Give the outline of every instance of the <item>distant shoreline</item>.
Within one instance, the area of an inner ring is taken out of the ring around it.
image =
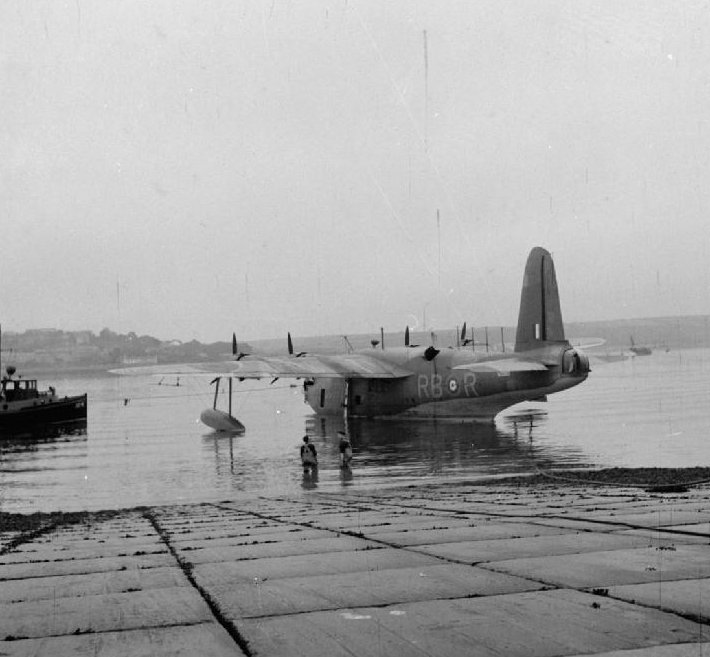
[[[508,476],[497,479],[487,479],[476,481],[468,481],[467,485],[479,485],[483,486],[500,485],[521,487],[542,485],[555,486],[590,486],[637,488],[659,492],[666,490],[671,492],[675,489],[710,484],[710,467],[697,466],[684,468],[651,468],[647,467],[631,468],[614,467],[597,470],[578,469],[570,470],[539,471],[528,476]]]
[[[15,365],[20,370],[36,372],[94,372],[139,364],[131,361],[150,360],[151,364],[201,362],[220,362],[231,358],[232,341],[202,343],[195,341],[163,340],[149,336],[139,336],[134,333],[119,334],[105,328],[97,335],[90,331],[64,331],[57,329],[29,329],[23,332],[4,331],[2,335],[2,363]],[[685,315],[681,316],[571,322],[564,323],[566,337],[574,345],[600,340],[602,344],[587,350],[590,355],[602,356],[606,354],[629,352],[633,342],[637,346],[650,348],[654,353],[668,350],[710,348],[710,315]],[[383,338],[379,329],[368,333],[348,333],[347,338],[341,334],[303,335],[290,331],[297,350],[313,353],[342,353],[350,349],[367,349]],[[482,325],[468,328],[476,343],[471,348],[481,353],[489,349],[493,353],[512,350],[516,337],[516,326]],[[252,338],[245,342],[245,336],[236,335],[239,351],[269,355],[287,354],[287,340],[285,332],[282,338]],[[423,328],[412,326],[410,330],[411,339],[418,343],[430,343],[433,333],[439,347],[457,346],[460,328]],[[403,346],[405,326],[393,330],[385,330],[384,347]]]

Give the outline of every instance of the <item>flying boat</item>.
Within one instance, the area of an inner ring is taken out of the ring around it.
[[[373,340],[370,348],[339,354],[317,354],[295,352],[290,334],[287,341],[288,353],[281,357],[241,353],[233,336],[233,359],[221,363],[203,363],[170,370],[174,375],[206,370],[219,375],[213,382],[226,375],[235,380],[292,378],[302,380],[305,400],[318,415],[344,414],[350,417],[402,417],[489,421],[506,408],[523,401],[545,401],[547,396],[580,384],[588,377],[590,370],[588,357],[565,338],[554,264],[550,253],[542,247],[534,247],[530,253],[525,266],[514,350],[500,353],[476,351],[474,341],[465,339],[465,325],[456,347],[438,349],[434,344],[412,345],[406,328],[404,345],[385,348],[384,341]],[[230,426],[231,412],[218,411],[216,393],[214,408],[201,419],[215,430]],[[132,373],[153,368],[130,368]]]

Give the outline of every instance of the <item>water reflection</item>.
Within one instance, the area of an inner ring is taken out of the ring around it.
[[[85,456],[88,449],[87,422],[83,420],[69,424],[42,427],[36,426],[26,432],[4,433],[0,440],[0,472],[20,472],[60,470],[74,466],[76,457]]]
[[[69,482],[75,483],[77,479],[84,477],[87,469],[88,440],[86,420],[68,425],[39,428],[35,427],[32,431],[10,434],[4,434],[0,440],[0,508],[21,511],[35,510],[36,497],[45,498],[65,488]]]
[[[617,466],[679,467],[708,464],[710,451],[706,437],[710,413],[706,400],[710,382],[710,350],[694,350],[689,353],[656,354],[637,363],[624,361],[599,367],[585,384],[551,397],[548,404],[520,404],[498,418],[495,424],[461,423],[430,420],[372,420],[317,417],[304,405],[300,389],[248,381],[234,393],[234,414],[247,426],[244,436],[216,434],[197,421],[201,411],[213,404],[212,390],[201,381],[181,381],[181,386],[159,386],[149,377],[128,379],[104,375],[78,376],[56,383],[64,390],[89,392],[88,425],[73,432],[0,439],[0,510],[9,511],[100,509],[141,505],[234,499],[241,495],[295,495],[316,488],[319,492],[465,479],[540,469]],[[308,433],[319,451],[319,479],[304,481],[299,452],[304,433]],[[352,443],[354,458],[350,471],[341,470],[338,431],[344,431]]]
[[[430,420],[371,420],[359,418],[333,418],[310,416],[305,421],[307,432],[318,439],[318,448],[323,457],[321,462],[338,463],[338,431],[344,431],[353,445],[353,475],[384,483],[390,477],[413,477],[482,476],[507,472],[516,472],[542,467],[550,467],[554,460],[580,466],[586,465],[581,451],[570,449],[552,455],[542,446],[535,443],[536,432],[544,432],[546,412],[532,409],[506,417],[499,423],[453,422]],[[351,483],[352,475],[340,476],[344,483]]]
[[[304,469],[302,474],[301,487],[306,490],[310,490],[314,489],[318,487],[319,473],[319,467],[317,466],[312,468]]]
[[[342,486],[349,486],[353,484],[353,474],[352,465],[348,465],[346,466],[341,466],[340,471],[340,479]]]
[[[561,448],[553,452],[543,442],[537,443],[537,436],[544,436],[547,414],[537,408],[524,409],[503,418],[497,423],[467,423],[430,420],[378,420],[355,418],[317,416],[303,411],[300,419],[287,417],[300,407],[283,404],[271,427],[264,416],[250,418],[245,435],[211,432],[202,434],[203,454],[213,462],[213,486],[226,494],[259,490],[270,493],[284,493],[317,489],[330,490],[345,487],[398,485],[429,478],[481,478],[499,474],[526,472],[558,466],[586,466],[583,453],[574,448]],[[318,450],[320,465],[314,474],[303,473],[299,456],[300,438],[307,433]],[[352,444],[353,460],[349,468],[341,467],[339,446],[340,432],[344,432]]]
[[[228,433],[212,432],[202,437],[206,445],[211,445],[214,452],[215,462],[216,476],[235,475],[234,442],[238,434]]]
[[[26,429],[9,431],[5,430],[0,433],[0,451],[9,446],[18,446],[32,449],[32,446],[44,442],[52,442],[64,439],[69,440],[82,436],[86,439],[87,431],[87,419],[82,419],[74,421],[56,424],[41,425],[33,425]]]
[[[532,441],[536,427],[540,427],[545,424],[548,416],[547,411],[533,408],[519,409],[502,417],[500,421],[506,426],[512,429],[514,437],[518,438],[521,435],[527,435],[528,440]]]

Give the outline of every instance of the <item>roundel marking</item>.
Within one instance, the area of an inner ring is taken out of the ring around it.
[[[456,380],[454,379],[450,379],[448,385],[449,389],[451,393],[456,393],[458,389],[458,384]]]

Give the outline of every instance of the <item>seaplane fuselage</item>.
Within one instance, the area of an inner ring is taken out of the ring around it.
[[[350,416],[374,417],[401,414],[421,417],[458,418],[489,418],[509,406],[522,401],[536,400],[577,385],[587,378],[589,367],[587,357],[565,341],[557,346],[549,344],[523,354],[475,354],[468,348],[449,348],[441,350],[432,359],[430,347],[408,347],[362,350],[361,354],[411,372],[409,376],[398,378],[339,378],[318,377],[306,380],[304,387],[305,400],[317,414],[345,413]]]

